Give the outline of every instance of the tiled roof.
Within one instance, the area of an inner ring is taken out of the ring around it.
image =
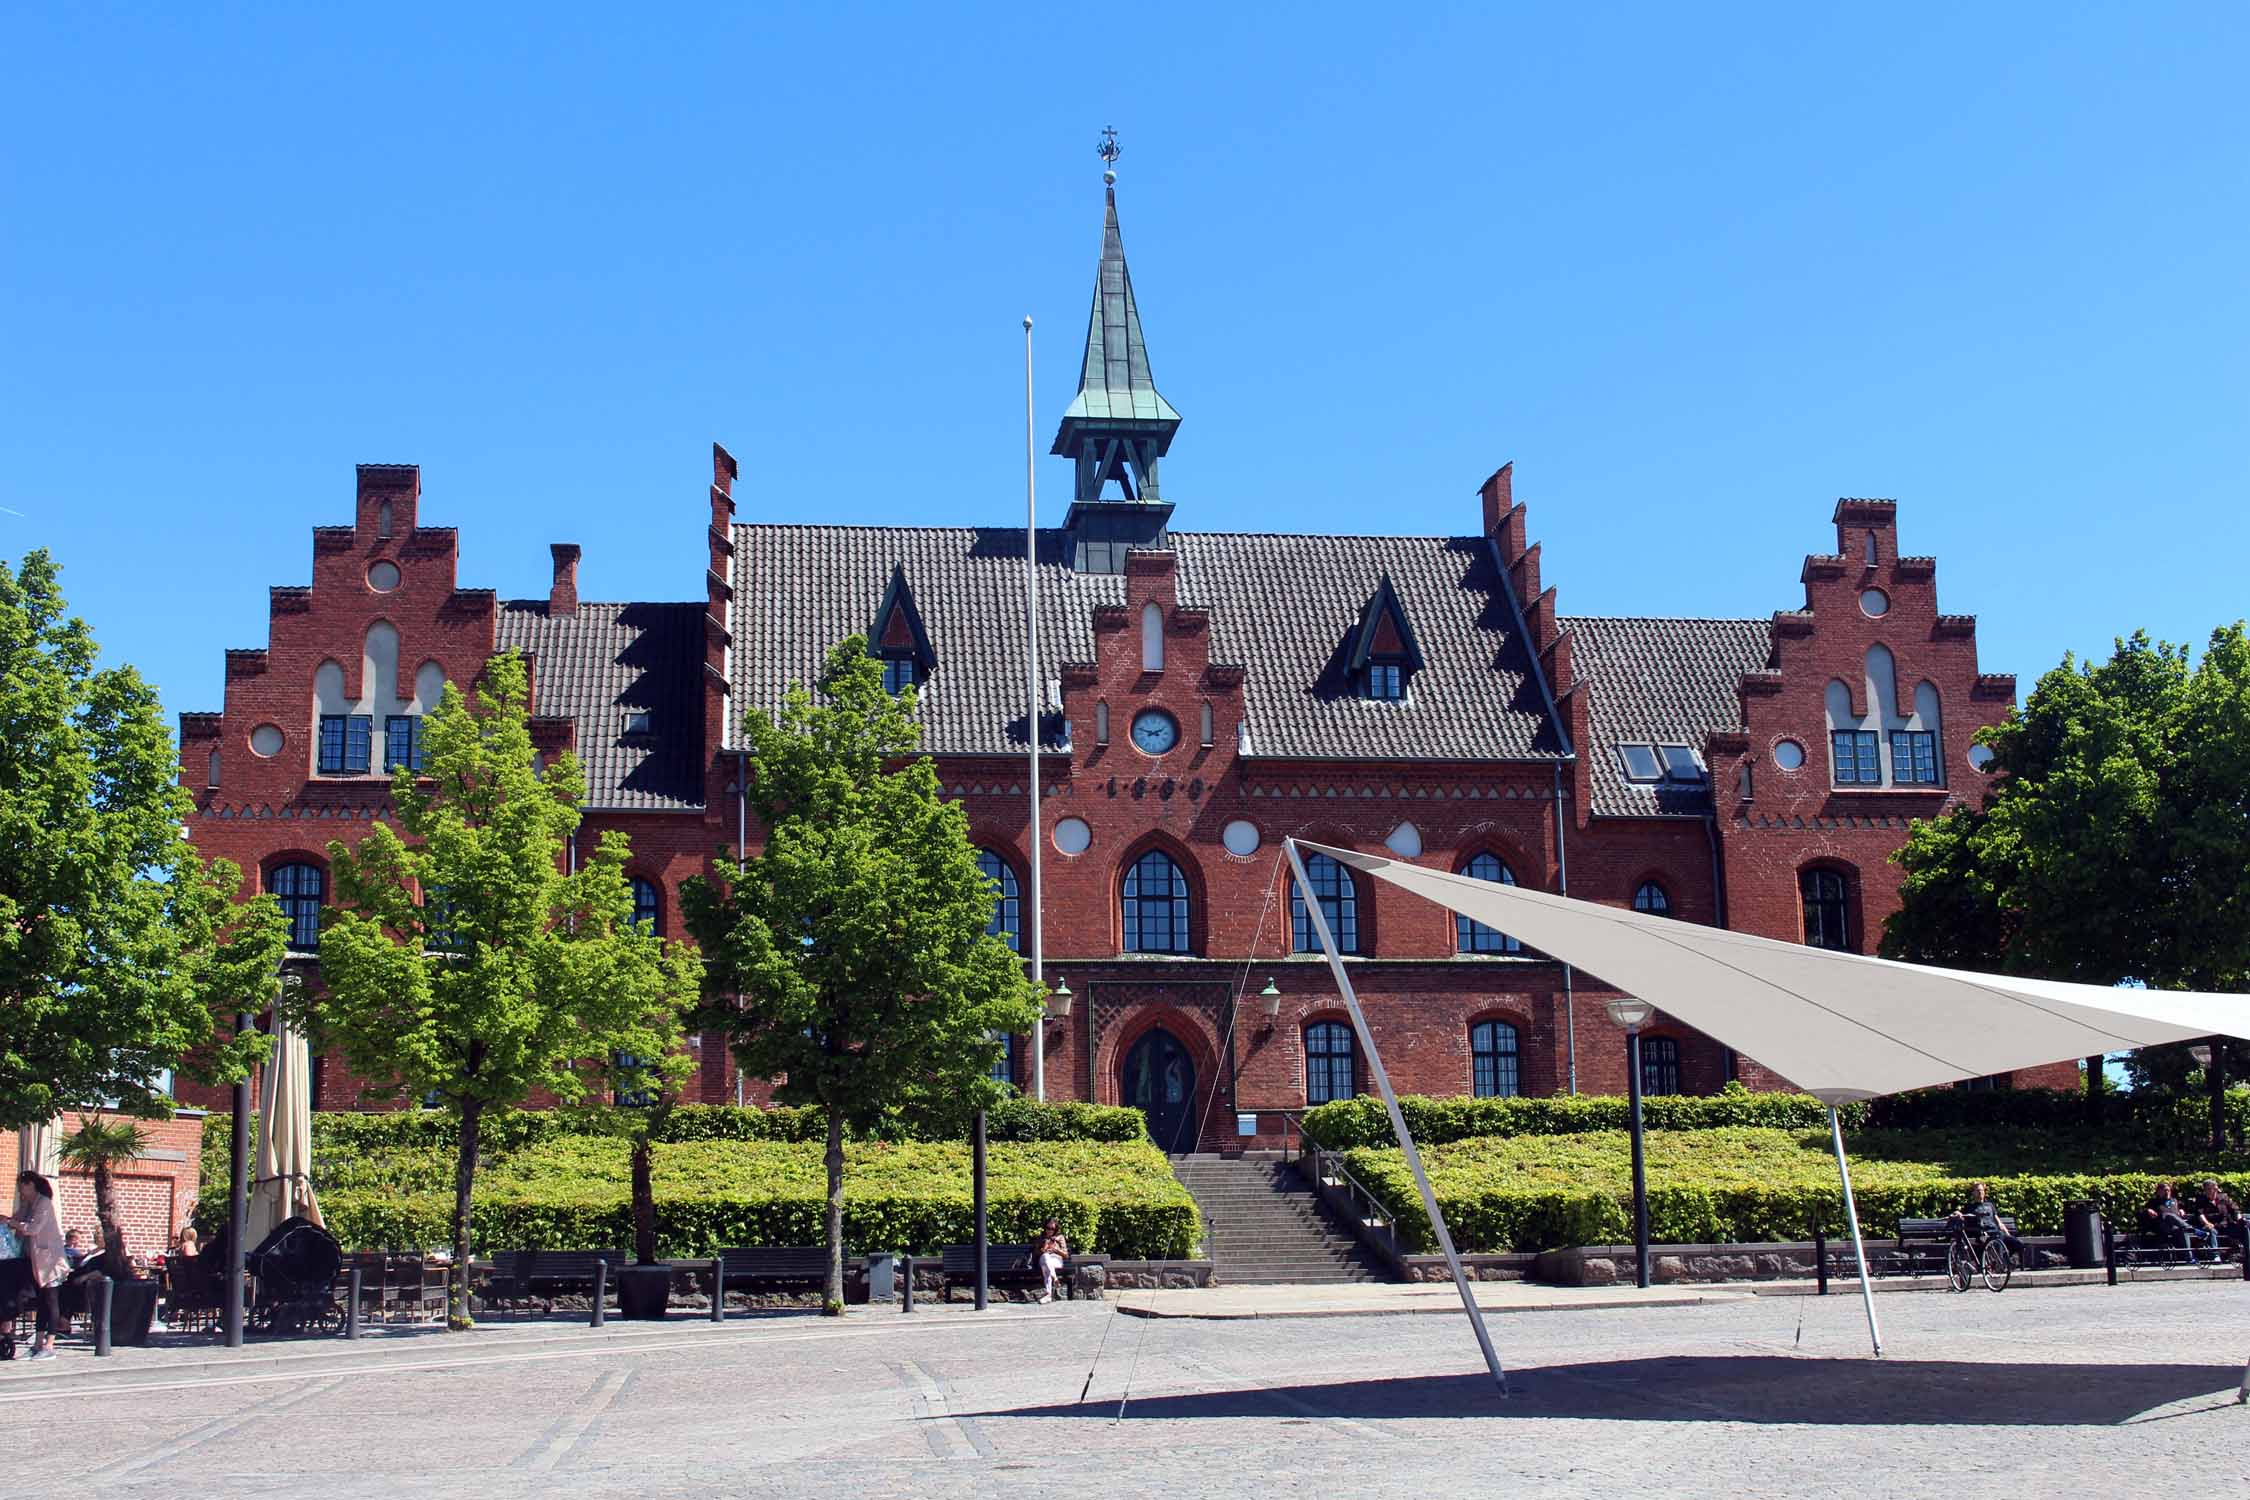
[[[498,606],[497,645],[535,655],[536,713],[574,718],[590,806],[655,811],[701,808],[704,798],[702,757],[704,637],[702,604],[580,603],[574,615],[550,616],[546,601],[509,601]],[[648,711],[651,732],[629,735],[624,731],[628,711]]]
[[[1605,816],[1704,816],[1712,809],[1708,786],[1627,782],[1615,748],[1620,742],[1688,744],[1701,751],[1706,732],[1739,726],[1740,713],[1736,690],[1740,674],[1765,669],[1772,648],[1769,620],[1571,617],[1560,622],[1573,636],[1572,661],[1579,680],[1590,688],[1588,743],[1577,748],[1589,763],[1592,813]]]
[[[1312,536],[1173,532],[1181,604],[1211,611],[1211,661],[1242,666],[1251,751],[1261,757],[1368,759],[1514,759],[1551,757],[1560,749],[1487,542],[1477,538]],[[737,525],[733,610],[735,693],[739,708],[775,710],[788,683],[812,680],[827,649],[847,635],[868,630],[895,565],[901,566],[922,614],[937,665],[919,695],[925,749],[938,754],[1020,753],[1024,748],[1023,542],[1021,529]],[[1122,576],[1073,572],[1065,532],[1039,534],[1040,676],[1046,685],[1042,743],[1059,743],[1059,665],[1093,660],[1092,610],[1125,601]],[[1401,703],[1367,701],[1349,692],[1344,664],[1363,606],[1387,573],[1427,660]]]

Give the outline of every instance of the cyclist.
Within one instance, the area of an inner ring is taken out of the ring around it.
[[[2023,1240],[2007,1230],[1991,1197],[1988,1185],[1979,1180],[1972,1185],[1968,1202],[1949,1216],[1953,1221],[1966,1221],[1971,1230],[1982,1237],[2000,1241],[2020,1266],[2029,1269],[2033,1266],[2032,1253]]]

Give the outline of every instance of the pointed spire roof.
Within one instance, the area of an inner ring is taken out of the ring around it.
[[[1155,387],[1121,237],[1113,185],[1105,188],[1106,210],[1097,285],[1091,308],[1079,391],[1064,416],[1052,451],[1066,454],[1078,429],[1128,422],[1178,424],[1181,416]]]

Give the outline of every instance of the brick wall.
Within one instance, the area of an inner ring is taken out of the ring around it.
[[[131,1254],[145,1255],[165,1248],[173,1234],[186,1223],[199,1192],[202,1114],[184,1110],[172,1120],[141,1122],[149,1138],[147,1154],[114,1174],[123,1228]],[[56,1180],[59,1214],[65,1230],[78,1229],[89,1247],[95,1242],[94,1180],[88,1175],[66,1170]],[[17,1160],[18,1140],[14,1131],[0,1131],[0,1159],[12,1164]],[[66,1135],[87,1117],[78,1112],[64,1112],[62,1133]]]

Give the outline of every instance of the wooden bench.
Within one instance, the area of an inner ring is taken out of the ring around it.
[[[989,1243],[987,1247],[987,1287],[994,1289],[1039,1289],[1044,1287],[1044,1273],[1029,1264],[1035,1246],[1030,1243],[1007,1244]],[[950,1301],[956,1284],[973,1288],[975,1277],[975,1250],[973,1245],[955,1245],[941,1248],[941,1300]],[[1069,1299],[1076,1296],[1074,1269],[1086,1263],[1106,1263],[1108,1257],[1090,1258],[1071,1256],[1057,1276],[1057,1282]]]
[[[1953,1234],[1953,1222],[1949,1217],[1929,1218],[1901,1217],[1896,1224],[1897,1247],[1894,1253],[1894,1269],[1910,1275],[1934,1274],[1943,1275],[1947,1270],[1947,1257]],[[2009,1235],[2017,1234],[2016,1223],[2004,1214],[1999,1221]]]
[[[606,1263],[612,1273],[626,1265],[629,1259],[623,1250],[573,1251],[533,1249],[495,1252],[485,1286],[484,1299],[488,1305],[541,1303],[544,1311],[552,1313],[556,1296],[578,1291],[591,1295],[595,1287],[598,1267]]]
[[[825,1289],[828,1260],[826,1247],[743,1247],[722,1249],[717,1253],[722,1283],[715,1294],[723,1294],[724,1289],[751,1290]],[[843,1253],[847,1300],[855,1266],[853,1253],[847,1248]]]

